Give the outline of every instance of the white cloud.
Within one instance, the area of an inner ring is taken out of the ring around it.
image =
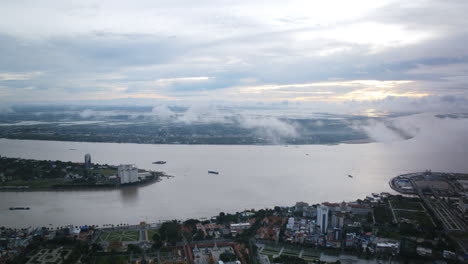
[[[0,72],[0,81],[14,81],[29,80],[39,76],[44,73],[40,72],[25,72],[21,73],[13,72]]]
[[[409,3],[399,0],[378,1],[366,0],[349,1],[343,0],[317,1],[296,0],[290,1],[216,1],[212,0],[192,1],[157,1],[143,0],[136,3],[121,0],[111,1],[88,0],[77,2],[47,0],[39,2],[0,1],[0,70],[0,81],[10,81],[0,93],[0,101],[73,100],[135,98],[160,100],[235,101],[302,101],[319,102],[364,100],[373,101],[393,97],[413,98],[446,95],[464,97],[468,96],[466,59],[468,55],[465,12],[468,6],[459,1],[418,1]]]

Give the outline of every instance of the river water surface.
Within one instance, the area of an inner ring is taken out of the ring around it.
[[[161,170],[176,177],[146,186],[110,190],[26,192],[0,192],[0,225],[15,227],[40,226],[60,226],[67,225],[137,223],[141,221],[154,222],[161,220],[210,217],[221,212],[234,212],[252,208],[259,209],[267,207],[292,205],[297,201],[316,203],[325,201],[338,202],[363,198],[373,192],[391,191],[387,182],[393,177],[400,174],[428,169],[435,171],[468,172],[467,149],[456,144],[431,145],[416,139],[387,143],[324,145],[275,146],[201,145],[159,145],[69,142],[0,139],[0,155],[32,159],[82,162],[86,153],[90,153],[94,163],[120,164],[130,163],[144,169]],[[29,211],[7,210],[13,206],[31,207]],[[158,160],[168,161],[166,165],[155,165],[151,163]],[[220,171],[219,175],[207,174],[208,170]],[[349,179],[348,174],[355,176]]]

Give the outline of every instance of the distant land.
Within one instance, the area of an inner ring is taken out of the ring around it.
[[[9,112],[0,113],[0,138],[89,142],[143,143],[148,144],[228,144],[235,145],[308,144],[368,143],[373,141],[359,126],[373,120],[384,120],[382,116],[371,117],[360,115],[339,115],[320,113],[309,115],[298,115],[293,114],[286,116],[258,115],[256,110],[245,111],[247,114],[232,114],[232,111],[214,112],[209,111],[192,113],[189,108],[173,107],[166,107],[162,110],[150,107],[110,106],[101,107],[79,106],[18,106],[11,108]],[[411,137],[398,130],[404,139]]]

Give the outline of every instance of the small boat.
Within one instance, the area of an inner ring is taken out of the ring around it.
[[[348,175],[349,178],[353,178],[353,176],[352,175]]]
[[[218,175],[220,173],[216,171],[208,171],[209,174],[214,174]]]
[[[31,208],[27,207],[10,207],[9,210],[28,210]]]
[[[156,161],[154,162],[152,163],[154,164],[166,164],[166,161]]]

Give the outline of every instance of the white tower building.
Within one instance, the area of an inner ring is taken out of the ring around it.
[[[118,170],[118,175],[120,178],[120,183],[123,184],[135,182],[139,181],[138,176],[138,168],[134,165],[119,165]]]
[[[328,226],[328,221],[329,209],[327,206],[321,205],[317,207],[317,224],[319,225],[321,234],[322,233],[326,233]]]

